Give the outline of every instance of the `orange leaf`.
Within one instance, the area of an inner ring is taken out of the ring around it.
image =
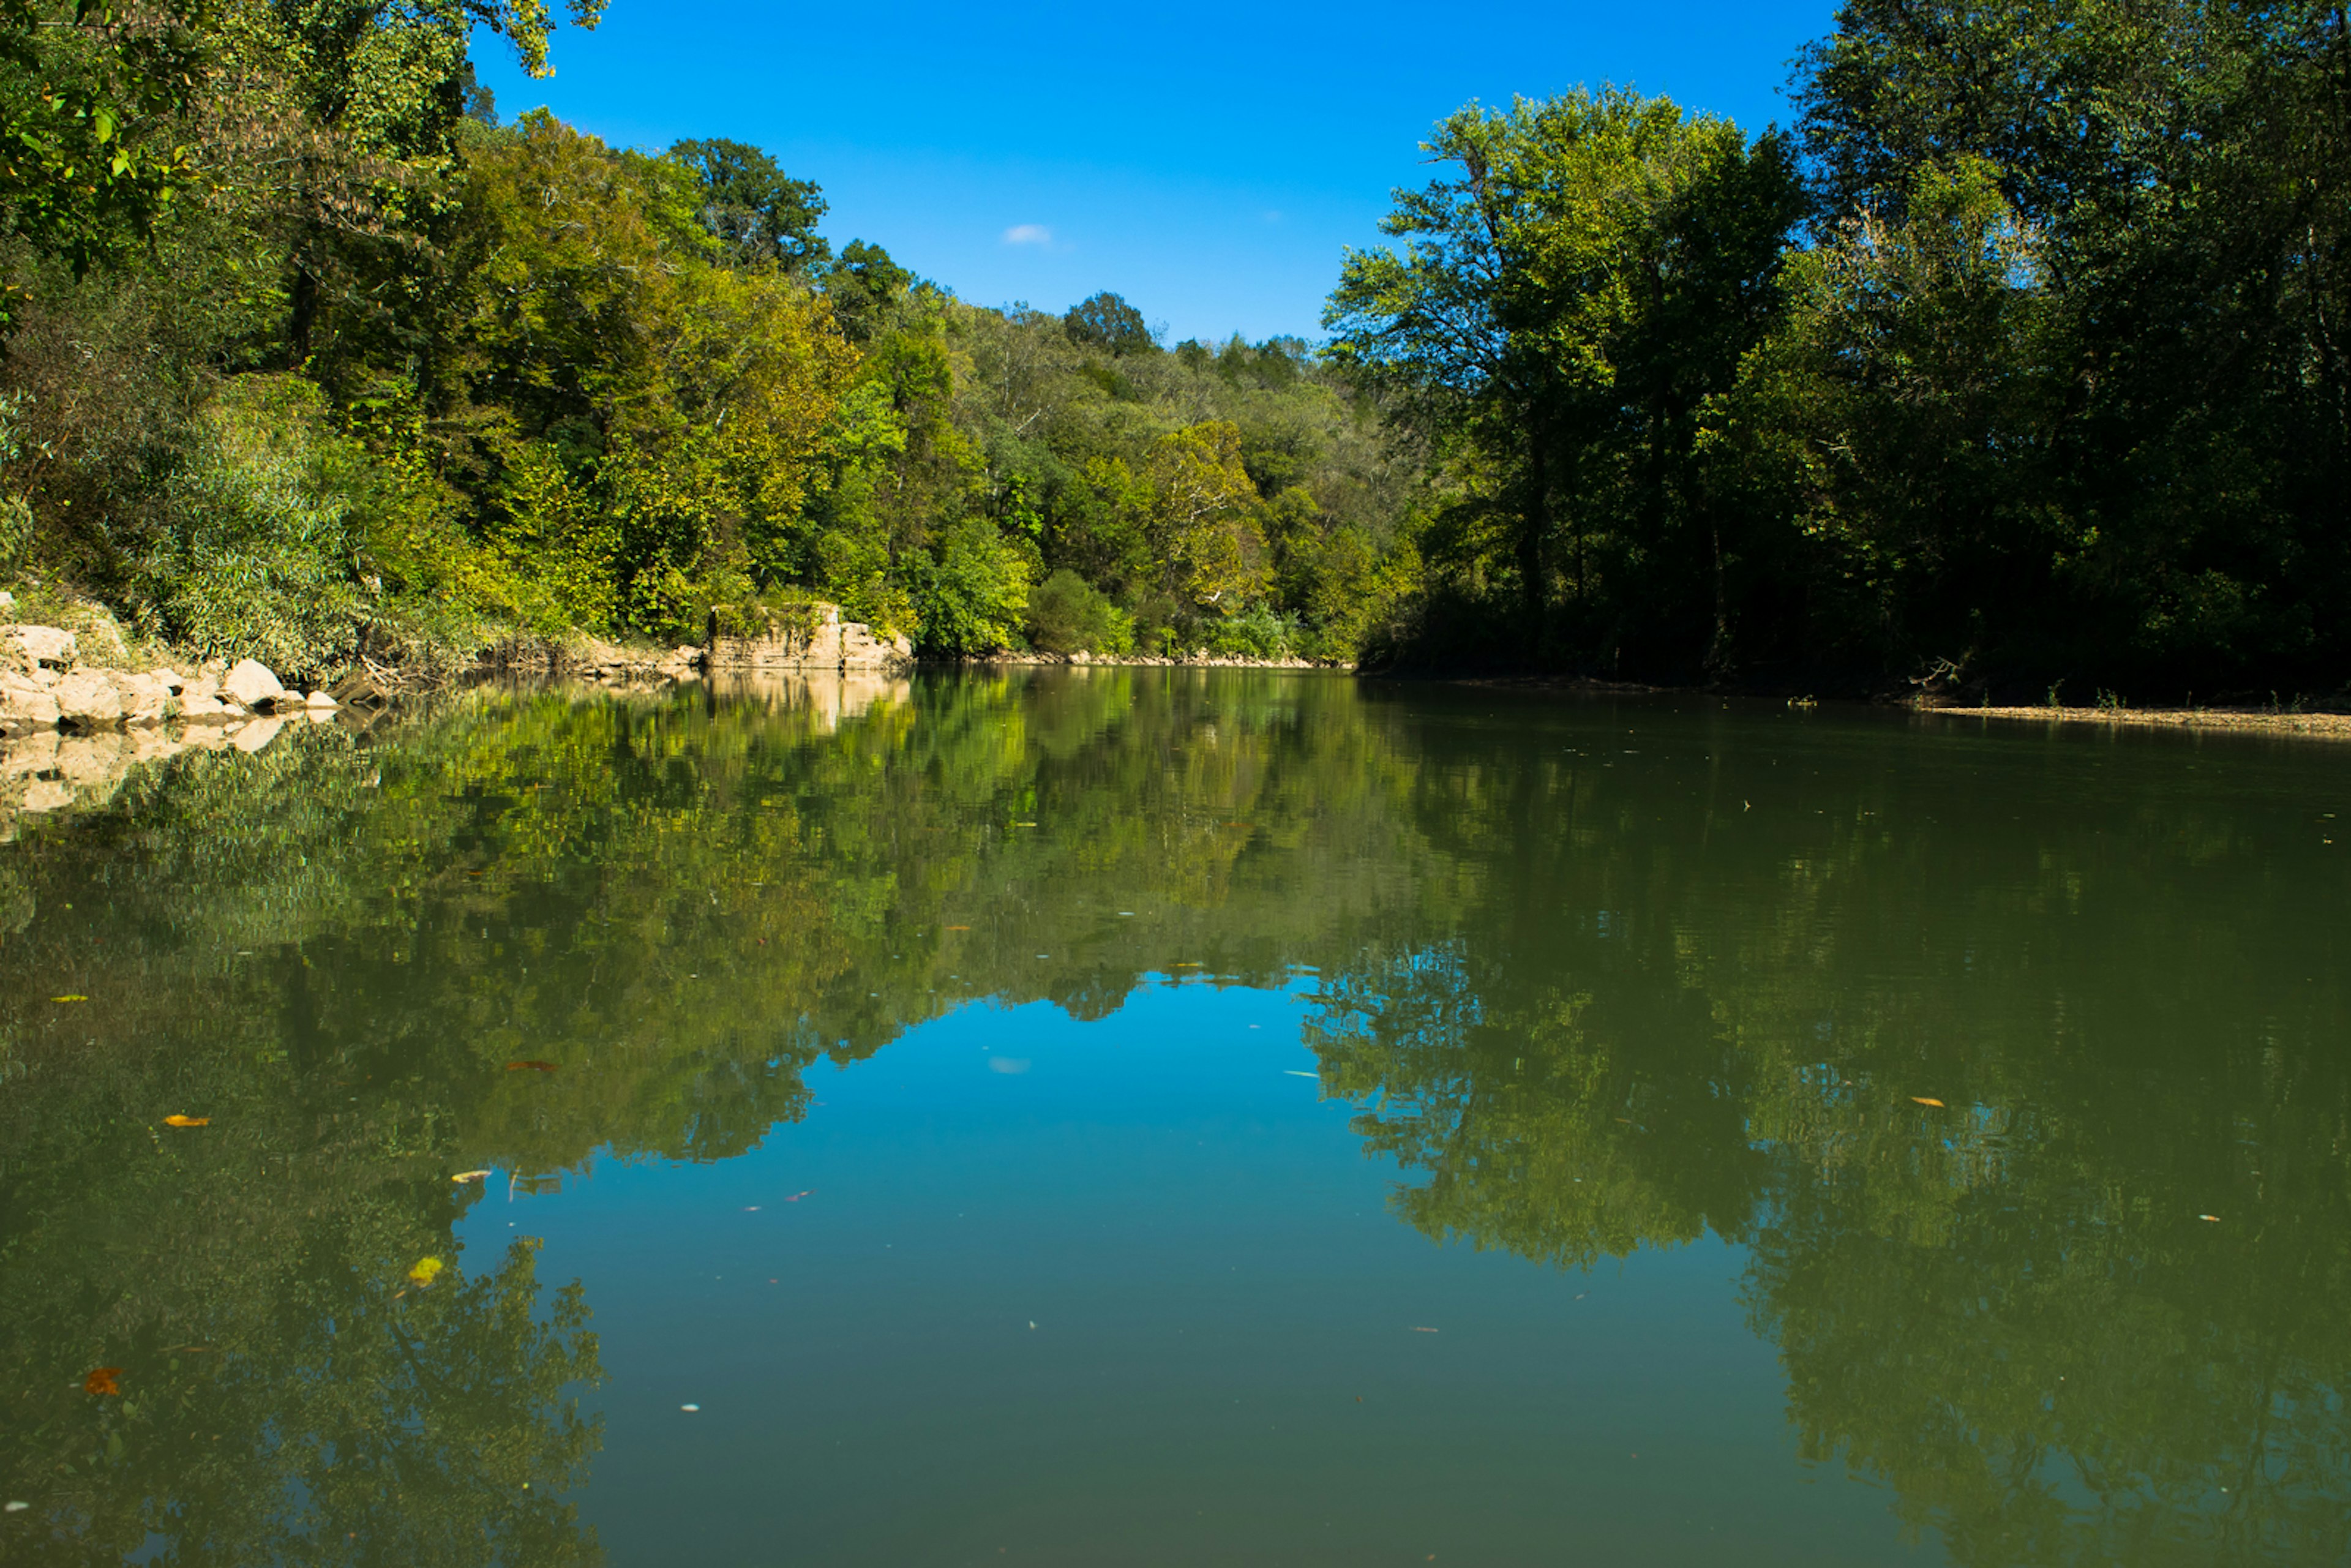
[[[508,1061],[505,1065],[505,1070],[508,1072],[526,1070],[545,1072],[557,1071],[557,1064],[538,1060],[520,1060]]]
[[[197,1128],[208,1126],[210,1119],[206,1117],[193,1117],[183,1114],[172,1114],[163,1118],[164,1124],[176,1128]]]
[[[949,932],[968,932],[971,928],[968,925],[946,925],[943,929]]]
[[[120,1396],[120,1390],[117,1380],[125,1369],[119,1366],[105,1366],[92,1370],[86,1377],[83,1384],[84,1391],[92,1396]]]
[[[1938,1099],[1917,1096],[1911,1096],[1915,1103],[1939,1109],[1946,1108],[1945,1103]]]

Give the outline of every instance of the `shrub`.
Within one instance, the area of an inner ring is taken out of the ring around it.
[[[1134,643],[1134,619],[1113,604],[1102,593],[1068,568],[1054,571],[1030,596],[1027,613],[1031,645],[1045,651],[1064,653],[1081,651],[1115,654],[1129,653]]]
[[[916,586],[915,601],[920,628],[916,642],[922,652],[949,656],[990,653],[1014,643],[1029,598],[1028,558],[1002,538],[991,523],[973,518],[952,527],[941,541],[936,558],[928,562]]]
[[[357,651],[366,601],[359,582],[359,540],[350,500],[330,483],[326,448],[340,439],[324,427],[322,396],[313,385],[289,376],[254,376],[233,379],[200,418],[186,461],[167,486],[168,527],[139,568],[140,586],[167,634],[207,656],[257,658],[288,679],[330,677],[347,667]]]

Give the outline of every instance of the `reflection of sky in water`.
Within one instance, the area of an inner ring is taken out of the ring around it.
[[[584,1278],[603,1345],[607,1437],[584,1507],[616,1562],[946,1562],[1013,1553],[1064,1562],[1549,1561],[1568,1540],[1603,1562],[1879,1563],[1895,1554],[1880,1493],[1795,1460],[1772,1349],[1748,1332],[1733,1288],[1744,1254],[1712,1239],[1580,1274],[1430,1241],[1384,1210],[1395,1171],[1366,1160],[1345,1105],[1322,1101],[1298,1033],[1304,995],[1191,986],[1141,989],[1109,1019],[1081,1025],[1050,1006],[966,1006],[843,1071],[811,1069],[812,1112],[743,1157],[705,1166],[603,1163],[557,1196],[481,1205],[465,1222],[469,1245],[496,1244],[509,1225],[548,1237],[544,1279]]]

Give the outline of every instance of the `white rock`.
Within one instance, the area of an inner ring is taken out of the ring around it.
[[[112,678],[120,698],[123,720],[128,725],[136,727],[160,725],[169,715],[172,699],[171,688],[154,675],[140,673],[117,673]]]
[[[249,716],[242,705],[225,701],[214,692],[191,686],[180,697],[180,716],[184,723],[193,726],[225,726],[244,723]]]
[[[16,608],[16,602],[12,593],[5,591],[0,591],[0,616],[13,617]]]
[[[248,659],[240,662],[226,673],[221,683],[224,693],[249,708],[259,708],[275,703],[287,695],[286,689],[274,673],[256,661]]]
[[[305,705],[308,708],[332,710],[340,706],[336,700],[329,695],[322,691],[312,691],[305,697]]]
[[[0,669],[0,737],[13,738],[56,728],[60,719],[60,709],[53,695],[44,687],[22,676]]]
[[[84,728],[113,727],[121,725],[125,715],[121,696],[113,681],[97,671],[72,671],[60,679],[52,690],[62,720]]]
[[[47,626],[16,626],[0,634],[0,638],[12,645],[18,660],[27,668],[43,665],[63,669],[70,666],[77,654],[77,640],[72,632]]]
[[[179,695],[189,683],[170,666],[160,666],[149,674],[162,683],[166,690],[173,696]]]

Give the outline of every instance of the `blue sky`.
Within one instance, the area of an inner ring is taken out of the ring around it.
[[[1313,339],[1345,246],[1372,244],[1391,188],[1427,178],[1416,148],[1432,123],[1458,105],[1614,81],[1731,117],[1752,130],[1790,114],[1782,91],[1795,51],[1831,25],[1827,0],[1686,0],[1677,5],[1487,4],[1408,9],[1387,4],[999,5],[775,5],[615,0],[596,33],[559,32],[552,80],[528,81],[489,39],[475,53],[505,119],[539,104],[615,143],[655,149],[688,136],[726,136],[766,147],[796,176],[818,180],[831,204],[824,230],[837,244],[862,236],[975,303],[1061,309],[1102,287],[1120,291],[1176,339],[1293,333]]]

